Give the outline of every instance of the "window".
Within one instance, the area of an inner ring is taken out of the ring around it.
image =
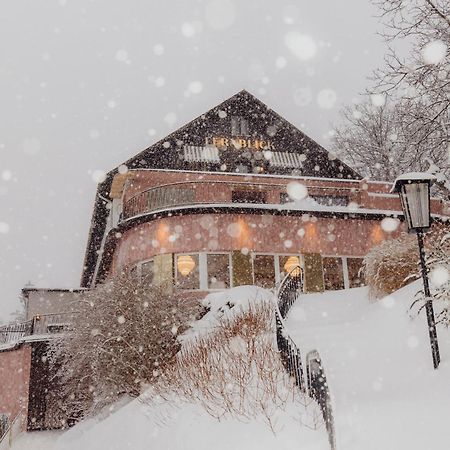
[[[275,272],[274,255],[255,255],[253,260],[254,280],[255,285],[265,288],[271,288],[275,286]]]
[[[349,283],[349,288],[364,286],[364,277],[362,272],[363,262],[363,258],[352,258],[348,257],[347,260],[348,275]]]
[[[342,259],[339,257],[323,257],[322,262],[323,265],[324,283],[325,290],[335,290],[344,289],[344,280]]]
[[[145,283],[149,284],[153,283],[154,277],[154,262],[153,260],[149,260],[141,263],[141,278]]]
[[[316,202],[321,205],[328,206],[347,206],[349,202],[348,198],[347,196],[331,195],[310,195],[311,198]]]
[[[306,159],[304,155],[296,153],[286,152],[279,152],[273,151],[271,153],[271,157],[269,161],[270,166],[274,167],[287,168],[295,168],[299,169],[303,167],[302,160]]]
[[[298,275],[298,269],[296,272],[295,268],[299,265],[301,268],[301,261],[299,255],[279,255],[279,261],[280,279],[281,282],[287,274],[292,272],[293,275]]]
[[[220,162],[219,151],[216,147],[204,147],[198,146],[184,145],[184,160],[188,162],[205,162],[218,163]]]
[[[231,119],[231,132],[232,136],[248,136],[249,134],[249,127],[248,120],[243,118],[239,116],[232,116]]]
[[[259,204],[263,204],[267,203],[267,193],[263,191],[251,190],[232,190],[232,203],[246,203]]]
[[[208,283],[208,289],[224,289],[230,287],[230,254],[207,254],[207,261]]]
[[[195,190],[191,188],[169,187],[159,187],[151,189],[147,193],[147,211],[150,211],[173,205],[178,205],[189,204],[195,202]]]
[[[199,268],[199,254],[182,254],[180,255],[176,255],[176,286],[181,289],[200,289]]]

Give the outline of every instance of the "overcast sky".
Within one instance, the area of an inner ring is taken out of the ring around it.
[[[342,105],[351,103],[369,85],[366,77],[381,64],[385,47],[376,33],[380,28],[369,0],[299,0],[293,1],[271,0],[125,0],[13,0],[2,2],[0,18],[0,207],[0,320],[17,307],[19,290],[29,281],[39,287],[78,287],[96,187],[91,172],[98,170],[109,170],[164,136],[242,89],[248,90],[323,145],[328,146],[329,133]]]

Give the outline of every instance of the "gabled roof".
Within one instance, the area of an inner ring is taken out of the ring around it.
[[[249,172],[333,178],[360,179],[360,175],[341,161],[331,156],[329,152],[254,96],[243,90],[125,162],[126,166],[133,169],[142,168],[238,172],[244,170]],[[229,144],[219,148],[220,158],[215,161],[206,161],[198,162],[184,160],[184,147],[206,148],[209,142],[212,148],[218,142]],[[256,149],[260,144],[274,154],[295,154],[300,155],[301,167],[293,165],[274,164],[269,155],[264,155],[264,148]],[[248,126],[248,130],[245,134],[231,129],[233,120],[244,120]],[[240,147],[239,142],[250,142],[254,147]]]
[[[360,175],[341,161],[331,156],[329,152],[254,96],[243,90],[123,163],[130,169],[142,168],[222,172],[244,172],[280,175],[296,175],[304,177],[345,179],[362,179]],[[90,229],[81,283],[83,287],[90,286],[94,274],[95,266],[106,226],[108,214],[107,202],[114,176],[118,173],[118,167],[109,172],[105,181],[98,186],[93,216]],[[199,154],[208,154],[214,157],[198,158]],[[196,157],[190,158],[188,152],[192,152]]]

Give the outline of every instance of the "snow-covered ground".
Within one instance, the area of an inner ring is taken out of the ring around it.
[[[288,330],[301,347],[304,357],[308,350],[317,348],[323,360],[332,395],[336,426],[338,450],[445,450],[450,448],[450,428],[447,423],[450,413],[450,331],[438,329],[442,361],[439,370],[433,370],[425,316],[410,319],[407,310],[419,285],[415,283],[376,303],[369,302],[366,288],[307,295],[302,296],[291,310],[287,323]],[[164,406],[147,406],[137,399],[119,408],[103,420],[93,419],[83,422],[67,432],[25,433],[14,442],[13,450],[90,450],[149,449],[168,450],[239,449],[252,450],[285,449],[324,450],[329,448],[324,432],[311,430],[299,424],[299,412],[290,408],[279,413],[275,422],[277,431],[275,436],[262,419],[245,422],[234,419],[217,420],[210,416],[198,405],[181,405],[176,408]],[[241,288],[226,292],[225,297],[250,295],[252,289]],[[209,299],[225,305],[225,299],[216,294]]]
[[[362,288],[302,296],[291,310],[287,323],[288,331],[304,352],[317,348],[321,354],[333,399],[337,433],[338,449],[347,450],[417,450],[422,449],[445,450],[450,448],[450,428],[448,424],[450,413],[450,331],[438,329],[442,363],[437,371],[433,370],[425,313],[412,319],[406,314],[419,285],[415,283],[376,303],[369,303],[366,288]]]

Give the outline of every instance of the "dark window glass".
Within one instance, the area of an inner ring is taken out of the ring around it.
[[[292,201],[287,193],[288,192],[283,192],[281,193],[280,194],[280,203],[283,204],[287,203],[292,202]]]
[[[232,190],[232,203],[244,203],[263,204],[267,203],[267,193],[262,191],[250,190]]]
[[[207,254],[208,285],[208,289],[224,289],[230,287],[229,254]]]
[[[324,282],[325,286],[325,290],[335,290],[344,289],[344,283],[343,270],[342,259],[337,257],[324,257],[322,261],[323,263]]]
[[[350,288],[362,286],[364,285],[364,277],[362,269],[363,263],[363,258],[347,258],[347,262],[349,282],[349,286]]]
[[[311,198],[315,201],[321,205],[330,206],[347,206],[349,202],[348,197],[346,196],[324,195],[310,195]]]
[[[141,265],[141,279],[147,283],[152,283],[154,278],[154,264],[153,259],[149,261],[143,262]]]
[[[199,289],[199,254],[191,254],[189,255],[177,255],[176,259],[177,287],[181,289]]]
[[[274,255],[255,255],[253,262],[254,272],[254,277],[255,285],[265,288],[271,288],[275,286],[275,272]]]

